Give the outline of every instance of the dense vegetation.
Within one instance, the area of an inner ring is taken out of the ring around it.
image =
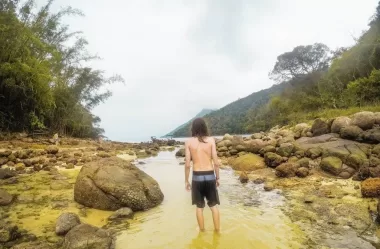
[[[354,46],[346,48],[342,48],[332,51],[326,45],[319,43],[306,46],[298,46],[291,51],[278,56],[275,66],[269,75],[276,83],[273,87],[253,94],[243,99],[230,104],[223,108],[205,117],[214,135],[222,135],[226,133],[239,134],[264,130],[277,125],[289,125],[314,119],[318,117],[328,118],[342,114],[350,114],[363,109],[375,111],[380,111],[380,2],[369,24],[369,29],[360,36]],[[175,135],[180,136],[188,135],[189,126],[178,131]]]
[[[82,137],[96,137],[104,131],[98,127],[100,119],[91,113],[91,109],[106,99],[112,94],[108,91],[99,92],[105,84],[124,81],[119,75],[109,78],[105,77],[103,72],[85,66],[86,62],[97,58],[86,51],[87,41],[82,37],[80,32],[71,32],[68,26],[62,23],[62,18],[68,15],[83,15],[80,11],[68,7],[55,14],[50,11],[52,0],[41,8],[37,9],[33,0],[26,1],[12,0],[0,0],[0,131],[29,131],[39,129],[45,129],[51,132],[57,132],[68,135]]]
[[[202,109],[197,115],[187,122],[181,125],[175,129],[164,136],[162,137],[172,137],[173,135],[174,134],[180,130],[186,127],[188,127],[193,120],[199,117],[203,117],[208,114],[209,114],[216,110],[210,109]]]

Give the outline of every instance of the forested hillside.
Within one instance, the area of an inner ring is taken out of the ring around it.
[[[164,136],[162,137],[170,137],[174,134],[179,130],[187,126],[188,127],[193,120],[199,117],[203,117],[208,114],[209,114],[216,110],[210,109],[202,109],[197,115],[187,122],[181,125],[175,129]]]
[[[354,46],[332,50],[325,45],[320,43],[309,45],[301,45],[296,47],[291,51],[286,52],[278,56],[275,66],[269,74],[270,78],[274,80],[275,84],[272,88],[255,93],[245,98],[230,104],[223,108],[205,117],[209,125],[213,135],[222,135],[226,133],[240,134],[265,130],[276,125],[283,125],[294,124],[314,119],[318,117],[327,118],[343,114],[347,115],[362,110],[380,111],[380,6],[379,4],[369,24],[369,29],[358,38]],[[175,136],[182,136],[189,135],[189,127],[185,127],[176,132]]]
[[[0,131],[29,131],[39,129],[45,129],[51,132],[58,132],[68,135],[83,137],[96,137],[104,131],[98,125],[100,119],[91,113],[91,109],[112,95],[109,91],[99,92],[100,88],[106,84],[116,82],[123,82],[122,78],[118,76],[107,78],[102,71],[97,70],[84,66],[87,61],[97,58],[86,51],[87,42],[79,32],[70,31],[69,27],[62,22],[62,18],[68,15],[82,16],[81,12],[69,7],[53,14],[50,10],[53,1],[49,1],[41,8],[36,8],[34,1],[0,0]]]

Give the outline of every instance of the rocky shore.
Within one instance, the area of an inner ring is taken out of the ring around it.
[[[283,208],[284,213],[309,236],[309,248],[315,248],[329,240],[329,245],[335,248],[380,248],[377,226],[379,219],[380,204],[377,203],[380,196],[380,113],[361,112],[348,117],[339,117],[329,120],[317,119],[310,123],[304,123],[289,127],[274,127],[270,131],[253,134],[249,137],[235,136],[227,134],[217,142],[218,155],[223,163],[223,167],[232,167],[236,172],[241,183],[245,184],[250,182],[262,185],[263,191],[279,191],[285,196],[287,203]],[[176,153],[179,157],[184,155],[183,150]]]
[[[24,134],[13,134],[0,140],[0,248],[30,249],[59,248],[71,249],[80,248],[114,248],[115,235],[120,231],[128,227],[128,219],[133,218],[133,212],[151,208],[161,203],[164,196],[155,180],[134,166],[140,159],[157,155],[160,150],[174,150],[180,143],[170,140],[157,140],[153,142],[139,143],[126,143],[65,138],[54,139],[44,138],[31,138]]]

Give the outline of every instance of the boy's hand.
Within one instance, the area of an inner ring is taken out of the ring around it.
[[[186,182],[186,190],[189,191],[191,190],[191,186],[189,182]]]
[[[220,183],[219,184],[219,180],[216,181],[216,186],[219,187]]]

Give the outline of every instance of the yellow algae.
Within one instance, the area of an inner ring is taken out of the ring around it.
[[[51,190],[50,185],[56,182],[51,179],[55,176],[43,171],[29,175],[20,175],[18,178],[19,182],[16,184],[5,185],[1,187],[12,194],[17,195],[19,200],[16,200],[9,208],[10,220],[21,228],[26,230],[38,236],[42,236],[47,232],[54,232],[56,220],[62,212],[72,212],[79,215],[82,222],[101,227],[107,224],[107,218],[114,212],[85,208],[78,204],[73,199],[73,188],[79,169],[73,170],[60,170],[60,173],[68,179],[64,180],[68,182],[73,186],[69,189]],[[56,209],[52,209],[55,203],[62,203],[63,207]]]
[[[123,154],[120,154],[116,156],[124,160],[128,161],[132,161],[136,159],[137,158],[136,155],[131,155],[127,153]]]

